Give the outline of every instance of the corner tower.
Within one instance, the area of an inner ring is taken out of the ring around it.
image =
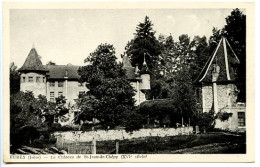
[[[232,115],[228,120],[224,121],[217,119],[216,122],[216,128],[232,130],[235,131],[240,130],[245,131],[245,114],[246,110],[245,103],[237,103],[237,97],[238,91],[236,86],[237,82],[237,75],[235,66],[240,63],[240,62],[228,41],[225,37],[222,37],[218,44],[218,45],[213,54],[208,60],[206,64],[199,75],[196,81],[201,87],[202,93],[202,106],[203,112],[208,112],[213,109],[214,110],[214,114],[229,113]]]
[[[42,65],[42,63],[37,52],[35,48],[33,47],[30,51],[22,67],[18,70],[21,74],[20,91],[32,91],[36,97],[40,94],[47,96],[46,95],[46,74],[48,71],[48,69]]]
[[[141,91],[145,92],[151,89],[150,82],[150,72],[147,65],[146,60],[145,58],[146,54],[144,54],[144,60],[142,68],[140,72],[141,82],[141,83],[140,87]]]

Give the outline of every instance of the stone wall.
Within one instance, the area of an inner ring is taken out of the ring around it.
[[[236,92],[236,86],[233,84],[229,84],[227,85],[217,85],[217,90],[218,108],[220,109],[236,107],[236,100],[237,99]],[[207,112],[212,108],[213,102],[213,94],[212,85],[208,86],[203,86],[202,88],[202,92],[203,112]]]
[[[181,127],[176,129],[174,128],[166,128],[146,129],[141,129],[137,131],[133,131],[132,133],[128,133],[124,130],[101,130],[84,132],[80,131],[57,132],[54,133],[54,135],[57,139],[57,145],[61,145],[65,143],[82,142],[91,142],[94,138],[97,142],[98,141],[119,140],[130,139],[145,137],[157,137],[155,136],[162,137],[170,136],[185,135],[192,134],[193,132],[193,127]]]
[[[246,113],[246,108],[245,103],[242,107],[238,105],[240,104],[236,103],[237,95],[236,96],[237,89],[235,85],[233,84],[228,84],[226,85],[217,85],[217,93],[218,107],[218,111],[226,112],[228,113],[232,113],[232,117],[228,118],[230,119],[226,121],[222,121],[218,119],[217,118],[215,128],[224,129],[222,130],[241,131],[245,131],[245,126],[239,126],[238,119],[238,112],[242,112]],[[207,112],[211,110],[213,103],[213,94],[212,85],[208,86],[203,86],[202,89],[202,102],[203,112]]]

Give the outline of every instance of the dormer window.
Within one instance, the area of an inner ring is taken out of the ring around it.
[[[28,78],[28,82],[33,82],[33,77],[31,76],[29,77]]]

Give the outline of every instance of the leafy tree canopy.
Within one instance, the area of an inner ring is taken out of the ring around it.
[[[237,86],[240,92],[238,95],[238,99],[236,100],[244,102],[246,101],[246,15],[242,13],[243,12],[238,9],[234,9],[229,16],[225,18],[226,20],[226,25],[221,29],[213,28],[213,34],[210,38],[209,44],[210,48],[210,50],[211,54],[216,47],[218,42],[221,38],[221,36],[225,36],[228,40],[231,46],[237,55],[240,61],[240,64],[235,67],[237,70],[237,82],[238,80]]]
[[[17,67],[14,63],[13,61],[10,65],[10,77],[9,75],[10,81],[10,93],[12,94],[16,93],[20,91],[20,75],[17,69]]]
[[[144,55],[146,54],[145,58],[147,62],[148,67],[151,71],[155,71],[157,67],[158,56],[159,56],[161,50],[159,42],[156,38],[155,36],[155,32],[153,29],[153,24],[149,18],[150,17],[146,16],[144,22],[138,24],[135,35],[134,39],[133,39],[129,42],[128,43],[126,47],[126,54],[129,56],[133,66],[138,65],[139,69],[141,69],[143,64],[144,59]]]
[[[90,90],[85,94],[81,95],[77,100],[77,104],[81,111],[79,118],[82,118],[84,120],[89,119],[96,118],[100,121],[102,125],[116,126],[117,125],[124,125],[128,122],[125,121],[128,114],[134,111],[134,101],[133,97],[135,93],[134,90],[127,79],[125,72],[122,68],[122,63],[117,63],[116,61],[115,50],[113,45],[107,44],[100,44],[94,52],[90,54],[91,55],[84,60],[89,64],[79,69],[79,75],[81,76],[81,80],[87,83],[87,88]]]

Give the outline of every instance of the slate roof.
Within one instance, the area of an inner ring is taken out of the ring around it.
[[[219,66],[220,68],[219,76],[217,80],[217,82],[227,82],[234,81],[236,80],[235,66],[235,65],[240,63],[239,60],[231,47],[227,40],[223,37],[220,41],[218,45],[218,46],[214,52],[216,52],[216,53],[209,57],[209,58],[201,72],[195,82],[196,83],[211,83],[212,81],[212,76],[213,64],[215,64]],[[227,56],[225,56],[224,51],[224,42],[226,45]]]
[[[65,79],[63,78],[68,77],[68,79],[78,80],[80,77],[78,73],[79,66],[74,66],[76,65],[67,64],[69,65],[46,65],[47,69],[48,67],[49,72],[46,74],[49,75],[48,79]]]
[[[19,70],[20,72],[23,71],[38,71],[47,72],[48,70],[47,68],[43,66],[38,54],[35,48],[32,48],[30,51],[30,52],[27,57],[23,65]]]

